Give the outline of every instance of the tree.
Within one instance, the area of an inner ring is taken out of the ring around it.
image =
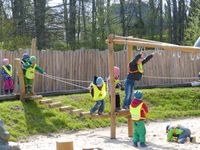
[[[125,36],[126,36],[126,25],[125,12],[125,0],[120,0],[120,18],[122,31],[122,35]]]
[[[151,39],[154,39],[155,34],[156,22],[156,15],[157,17],[156,13],[156,9],[155,0],[149,0],[149,10],[150,8],[149,14],[149,18],[148,16],[149,23],[150,33]]]
[[[46,48],[46,44],[45,39],[46,39],[45,34],[45,20],[46,4],[46,0],[34,0],[34,6],[35,22],[35,32],[37,40],[37,46],[38,50],[40,50]]]
[[[96,37],[97,39],[96,28],[96,0],[92,0],[92,34],[91,32],[92,36],[92,41],[91,39],[92,43],[92,48],[97,48],[97,44]]]
[[[172,25],[173,29],[172,36],[172,43],[177,44],[178,43],[177,38],[177,28],[178,24],[177,20],[178,22],[177,16],[178,18],[177,7],[177,0],[172,0],[173,6],[173,20]]]
[[[189,15],[188,19],[188,23],[185,33],[185,44],[190,45],[194,45],[194,43],[200,35],[200,29],[199,31],[200,21],[200,5],[199,0],[191,0],[190,4]]]
[[[64,18],[65,32],[65,38],[67,45],[69,41],[69,22],[68,13],[68,9],[67,4],[68,6],[68,0],[63,0],[64,12]]]
[[[161,0],[159,2],[159,40],[162,41],[163,41],[163,1]]]
[[[71,50],[75,50],[76,46],[76,0],[70,0],[69,11],[69,37],[70,35],[69,39],[70,47],[73,49]]]

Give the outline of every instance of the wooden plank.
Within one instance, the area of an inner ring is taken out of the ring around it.
[[[24,99],[27,100],[36,100],[44,98],[41,96],[43,95],[35,95],[31,96],[25,96]]]
[[[52,103],[47,106],[50,108],[54,108],[63,106],[62,105],[62,103],[60,102],[54,102],[56,103]]]
[[[53,103],[53,100],[51,99],[47,99],[43,100],[40,100],[39,103],[42,104],[48,104]]]
[[[75,110],[71,110],[70,113],[71,114],[80,115],[81,111],[82,112],[84,111],[81,109],[73,109]]]
[[[59,111],[63,112],[64,111],[71,111],[73,108],[70,106],[63,106],[59,108]]]
[[[24,101],[25,92],[25,88],[24,77],[23,72],[21,66],[21,59],[20,58],[16,58],[15,61],[17,72],[18,77],[19,77],[20,91],[20,100],[23,101]]]
[[[113,34],[109,35],[108,40],[109,38],[108,47],[108,54],[109,70],[110,79],[111,87],[111,139],[115,139],[116,137],[116,118],[115,111],[116,107],[115,96],[115,88],[114,73],[114,62],[113,58],[114,56],[113,52],[114,54],[113,35],[111,35]]]

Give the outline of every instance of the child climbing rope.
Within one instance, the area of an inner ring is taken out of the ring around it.
[[[27,62],[23,64],[23,67],[26,69],[25,74],[25,89],[26,95],[31,96],[29,95],[34,95],[34,93],[32,91],[33,82],[35,77],[35,71],[37,71],[42,74],[46,74],[43,69],[40,68],[36,63],[36,58],[35,56],[31,56],[30,58],[30,62]]]
[[[142,51],[141,53],[136,56],[129,64],[129,72],[127,78],[125,82],[125,96],[123,104],[123,108],[125,109],[129,109],[129,105],[130,105],[132,98],[132,94],[134,87],[135,81],[138,81],[142,79],[142,76],[144,72],[143,67],[144,64],[148,62],[151,58],[153,58],[154,53],[153,53],[145,58],[144,59],[144,55]]]
[[[98,108],[98,114],[101,115],[103,113],[105,105],[105,101],[104,100],[107,94],[106,91],[106,86],[105,82],[104,82],[102,77],[98,77],[94,79],[97,79],[95,80],[90,84],[89,89],[94,101],[96,101],[95,105],[91,108],[90,113],[91,114],[95,113]]]
[[[4,92],[6,95],[9,94],[10,91],[10,94],[13,94],[14,85],[13,81],[12,72],[12,66],[13,65],[9,64],[9,60],[6,58],[3,59],[3,64],[1,73],[3,77]]]
[[[169,125],[166,128],[167,137],[167,141],[170,142],[177,142],[183,144],[187,141],[187,137],[188,138],[190,142],[194,143],[196,142],[196,138],[195,137],[191,137],[191,133],[190,129],[186,128],[182,126],[178,126],[174,127]]]
[[[148,108],[146,104],[142,101],[143,95],[144,94],[140,91],[135,91],[134,94],[134,98],[131,102],[130,109],[131,117],[133,121],[134,124],[133,129],[134,127],[133,138],[133,145],[136,147],[138,147],[138,142],[140,143],[140,147],[146,147],[146,130],[144,120],[145,120],[148,113]]]
[[[122,84],[121,84],[119,79],[120,71],[119,67],[115,66],[114,67],[114,72],[115,86],[115,94],[116,106],[116,110],[120,110],[121,109],[120,106],[120,94],[119,93],[122,86]],[[107,80],[108,86],[108,91],[110,98],[111,96],[111,92],[110,94],[111,88],[110,81],[110,77],[108,77],[108,82]]]

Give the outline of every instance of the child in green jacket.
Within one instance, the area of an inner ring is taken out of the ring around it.
[[[37,71],[42,74],[45,74],[44,70],[39,67],[36,63],[36,58],[35,56],[31,56],[30,58],[30,62],[27,62],[23,64],[23,68],[24,67],[26,71],[25,72],[25,78],[24,76],[25,82],[25,91],[27,95],[34,95],[34,93],[32,91],[33,82],[35,77],[35,71]]]
[[[187,137],[190,141],[190,142],[194,143],[196,141],[195,137],[191,137],[191,133],[190,129],[186,128],[182,126],[173,127],[173,126],[168,125],[166,128],[167,137],[167,141],[170,142],[177,142],[183,144],[187,141]]]

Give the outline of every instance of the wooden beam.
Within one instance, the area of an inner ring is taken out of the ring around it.
[[[127,63],[128,63],[132,60],[133,54],[133,46],[132,45],[128,45],[127,56]],[[128,66],[128,65],[127,64],[127,66]]]
[[[39,103],[42,104],[49,104],[53,102],[53,100],[51,99],[47,99],[43,100],[40,100]]]
[[[133,133],[133,122],[131,118],[132,117],[128,117],[128,137],[132,137]]]
[[[123,40],[113,39],[113,43],[116,44],[122,44],[127,43],[128,45],[137,46],[142,46],[148,48],[159,48],[163,50],[174,51],[179,51],[191,53],[198,53],[200,52],[200,48],[187,46],[171,45],[160,43],[152,43],[139,41]]]
[[[44,98],[41,96],[43,95],[35,95],[31,96],[25,96],[24,99],[27,100],[36,100]]]
[[[25,87],[24,78],[23,71],[21,65],[21,59],[20,58],[16,58],[15,60],[16,68],[17,73],[16,73],[19,78],[20,92],[20,100],[23,101],[24,101],[25,91]]]
[[[120,40],[125,40],[138,41],[145,42],[156,43],[160,43],[170,45],[177,46],[174,44],[163,42],[157,41],[149,40],[138,38],[137,38],[130,36],[126,37],[120,36],[116,36],[116,34],[114,38]]]
[[[70,106],[63,106],[59,108],[59,111],[63,112],[66,111],[71,111],[73,108]]]
[[[54,108],[62,106],[62,103],[60,102],[54,102],[56,103],[52,103],[47,106],[50,108]]]
[[[111,118],[111,117],[110,113],[104,113],[100,115],[96,114],[90,115],[89,117],[93,119],[100,119]]]
[[[70,112],[71,114],[80,115],[81,111],[82,112],[84,111],[81,109],[74,109],[76,110],[71,110]]]
[[[113,45],[114,46],[113,40],[113,36],[112,34],[108,36],[108,54],[109,70],[110,79],[111,87],[111,115],[110,113],[111,117],[111,139],[115,139],[116,137],[116,116],[115,111],[116,107],[115,96],[115,89],[114,72],[114,49]]]
[[[126,117],[130,116],[130,111],[128,110],[123,109],[119,111],[118,111],[115,113],[117,117],[126,116],[128,116]]]

